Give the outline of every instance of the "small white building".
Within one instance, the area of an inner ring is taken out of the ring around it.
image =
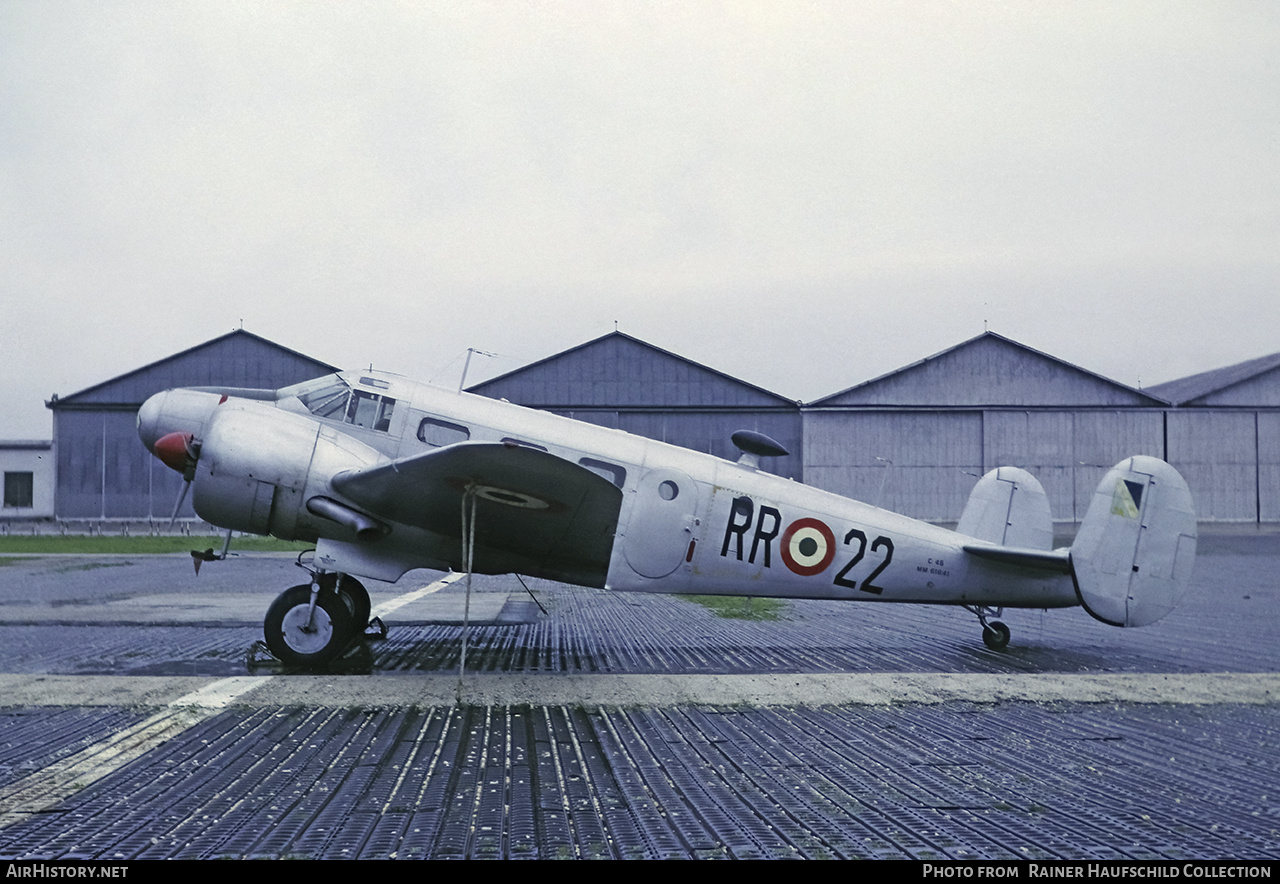
[[[13,440],[0,442],[0,519],[52,518],[54,514],[54,500],[56,460],[52,440]]]

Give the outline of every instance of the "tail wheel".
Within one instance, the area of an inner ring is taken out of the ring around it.
[[[1005,649],[1010,641],[1011,632],[1008,626],[1000,621],[992,621],[984,625],[983,632],[983,642],[989,649],[997,651]]]
[[[315,610],[311,611],[311,589],[309,585],[301,585],[290,588],[277,597],[268,610],[264,623],[264,636],[267,646],[276,657],[288,665],[302,667],[317,667],[331,660],[344,650],[351,638],[354,630],[351,614],[344,599],[322,585],[316,599]]]

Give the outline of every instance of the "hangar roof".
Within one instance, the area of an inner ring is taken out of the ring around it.
[[[1165,401],[989,331],[914,363],[811,403],[812,407],[1155,407],[1167,405]]]
[[[61,398],[56,395],[45,404],[52,410],[139,407],[151,394],[174,387],[205,386],[278,388],[336,371],[335,367],[311,358],[242,329],[236,330],[116,377]]]
[[[612,410],[632,408],[708,408],[797,409],[795,402],[620,332],[616,331],[468,388],[470,392],[538,408],[565,409],[608,408]]]
[[[1171,381],[1148,388],[1151,392],[1179,406],[1280,406],[1280,352]]]

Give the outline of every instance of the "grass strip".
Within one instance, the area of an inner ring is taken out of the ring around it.
[[[758,621],[774,621],[783,619],[787,608],[786,601],[782,599],[743,596],[695,595],[680,595],[683,599],[699,604],[719,618]]]

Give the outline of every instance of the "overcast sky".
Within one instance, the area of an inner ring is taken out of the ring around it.
[[[1260,2],[671,2],[136,2],[0,0],[0,377],[6,397],[0,439],[49,437],[49,394],[68,394],[239,327],[338,366],[373,366],[456,386],[468,346],[498,355],[472,360],[470,384],[615,329],[795,399],[814,400],[991,330],[1136,387],[1280,350],[1280,3]]]

